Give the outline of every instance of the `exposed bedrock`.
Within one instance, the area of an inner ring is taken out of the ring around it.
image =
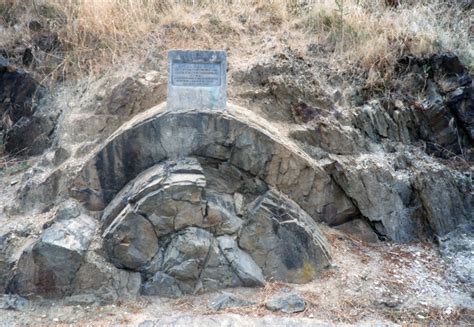
[[[249,174],[235,172],[226,176],[226,170],[233,168],[227,163],[216,164],[215,160],[188,158],[164,161],[144,171],[126,185],[104,210],[102,218],[104,247],[109,258],[116,267],[141,272],[143,280],[142,293],[149,295],[153,294],[175,297],[185,294],[239,286],[261,286],[269,279],[291,282],[308,282],[330,263],[329,247],[318,227],[308,214],[293,201]]]
[[[404,242],[422,239],[432,239],[436,236],[444,235],[455,229],[459,225],[472,220],[472,188],[470,179],[458,172],[448,169],[444,166],[417,160],[409,155],[396,155],[388,158],[368,155],[357,158],[338,158],[338,162],[327,170],[338,184],[354,202],[360,210],[361,214],[368,219],[378,235],[393,240]]]
[[[259,188],[259,184],[272,186],[292,199],[317,221],[348,220],[357,215],[359,211],[324,169],[287,139],[262,127],[237,116],[218,113],[189,111],[180,113],[162,112],[118,131],[84,165],[70,190],[70,195],[82,201],[89,210],[102,210],[130,180],[146,169],[164,160],[190,156],[213,159],[217,168],[224,164],[221,174],[228,177],[235,176],[238,182],[246,174],[257,178],[257,185],[240,186],[241,181],[231,187]],[[324,210],[329,204],[334,210]]]
[[[109,302],[121,297],[134,297],[139,293],[172,297],[235,286],[259,286],[270,280],[304,283],[312,279],[331,262],[330,248],[317,224],[322,222],[361,234],[367,241],[377,241],[377,237],[403,242],[448,233],[458,225],[472,219],[471,187],[467,179],[459,173],[409,155],[380,156],[369,154],[358,156],[327,155],[319,160],[311,158],[282,133],[263,121],[245,114],[244,110],[231,106],[227,113],[204,111],[166,112],[159,106],[141,114],[122,127],[84,160],[54,173],[43,183],[22,194],[43,203],[73,198],[81,204],[79,209],[58,215],[45,229],[40,237],[25,245],[18,261],[1,258],[6,252],[0,248],[0,262],[15,267],[13,278],[8,276],[7,290],[24,295],[69,296],[76,300],[85,295]]]
[[[22,295],[35,294],[42,294],[48,296],[65,295],[71,292],[71,286],[76,274],[82,263],[85,254],[91,242],[96,226],[96,221],[92,218],[85,215],[80,215],[61,221],[56,221],[49,227],[45,229],[40,238],[26,247],[16,265],[16,273],[8,285],[9,290]]]
[[[0,280],[5,281],[7,293],[15,293],[26,297],[38,295],[50,298],[66,298],[72,302],[83,303],[89,301],[100,303],[110,303],[119,299],[136,298],[140,288],[141,280],[140,274],[136,272],[118,269],[103,256],[97,244],[96,236],[99,225],[97,220],[84,213],[78,204],[73,201],[66,201],[60,207],[51,221],[44,226],[44,230],[38,238],[6,237],[6,246],[15,240],[18,244],[15,251],[0,252],[7,256],[10,269],[10,273],[0,275]]]
[[[15,155],[19,154],[24,155],[36,155],[40,154],[51,145],[53,136],[52,136],[58,116],[57,111],[50,107],[48,93],[47,89],[36,81],[31,75],[20,69],[16,69],[8,64],[8,62],[0,55],[0,132],[3,129],[5,149],[8,153]]]
[[[8,278],[8,291],[25,296],[35,294],[50,297],[66,297],[73,302],[94,301],[104,303],[112,302],[120,298],[132,298],[139,294],[173,297],[238,286],[254,287],[263,286],[268,279],[297,283],[304,283],[316,278],[321,271],[330,265],[331,259],[329,245],[316,223],[307,212],[294,201],[256,176],[239,169],[228,162],[202,157],[187,157],[165,160],[143,171],[125,185],[100,213],[100,220],[94,219],[98,214],[86,210],[72,200],[63,203],[52,221],[45,225],[42,234],[25,245],[15,265],[13,276]]]

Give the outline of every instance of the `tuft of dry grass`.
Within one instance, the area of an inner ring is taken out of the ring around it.
[[[51,78],[102,74],[111,65],[126,64],[131,61],[143,61],[153,53],[163,58],[165,51],[171,48],[217,48],[226,49],[237,58],[261,51],[261,46],[273,38],[273,50],[279,46],[288,46],[302,49],[312,42],[330,49],[326,56],[342,68],[357,66],[368,72],[368,83],[376,85],[391,72],[389,68],[404,54],[424,55],[437,51],[454,51],[470,68],[474,63],[474,48],[469,31],[472,11],[442,0],[401,1],[401,5],[395,7],[387,4],[386,0],[265,0],[158,0],[34,0],[27,2],[20,0],[0,0],[0,25],[3,32],[0,37],[0,49],[11,46],[20,35],[22,39],[34,38],[34,32],[25,27],[33,20],[39,20],[50,31],[57,34],[61,45],[55,52],[45,54],[50,60],[42,60],[43,65],[52,64],[47,71]]]

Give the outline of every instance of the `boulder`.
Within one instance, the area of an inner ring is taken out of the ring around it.
[[[142,285],[141,290],[141,294],[146,295],[156,295],[164,297],[173,298],[181,297],[183,294],[176,279],[165,273],[158,271],[153,277],[149,279]]]
[[[141,280],[140,273],[116,268],[113,264],[109,263],[104,257],[92,251],[88,251],[84,258],[81,266],[77,272],[72,283],[72,289],[70,301],[90,301],[94,300],[100,305],[113,303],[119,300],[132,301],[136,300],[140,290]]]
[[[10,282],[9,289],[21,295],[40,294],[47,296],[61,296],[70,292],[72,282],[78,270],[82,264],[84,255],[89,246],[95,232],[96,222],[93,218],[83,214],[77,217],[66,220],[59,221],[54,223],[44,231],[39,240],[26,249],[23,253],[17,264],[16,273]]]
[[[298,295],[294,294],[279,296],[275,296],[269,299],[265,304],[267,309],[273,311],[280,311],[286,313],[295,313],[304,311],[306,307],[306,301]]]
[[[126,207],[103,234],[105,248],[110,259],[117,267],[122,268],[138,270],[152,259],[159,249],[158,239],[153,226],[148,219],[143,216],[133,212],[131,207]]]
[[[270,190],[252,203],[239,236],[239,246],[250,255],[261,269],[265,278],[288,282],[299,283],[308,282],[314,278],[318,272],[330,264],[329,245],[316,224],[309,215],[294,202],[278,192]]]
[[[241,250],[234,239],[229,236],[222,236],[217,238],[220,249],[234,271],[242,282],[242,286],[263,286],[265,283],[265,279],[260,268],[253,260],[250,255]]]

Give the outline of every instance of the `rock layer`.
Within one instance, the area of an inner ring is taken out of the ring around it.
[[[314,218],[322,221],[322,207],[328,203],[333,203],[338,210],[333,214],[348,216],[357,214],[357,210],[337,185],[323,169],[296,150],[276,140],[263,128],[238,119],[234,116],[209,112],[196,112],[190,111],[177,114],[168,112],[160,113],[117,132],[84,166],[71,191],[71,195],[83,201],[85,206],[91,209],[96,206],[92,203],[101,201],[103,209],[127,183],[144,170],[163,160],[189,156],[209,158],[227,163],[246,173],[253,175],[291,197],[295,201]]]

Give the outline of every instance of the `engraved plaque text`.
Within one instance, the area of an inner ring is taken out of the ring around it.
[[[172,84],[176,86],[188,86],[211,87],[220,86],[221,82],[221,64],[205,63],[172,63]]]

